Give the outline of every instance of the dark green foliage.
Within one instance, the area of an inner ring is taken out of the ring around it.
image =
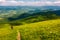
[[[12,25],[14,25],[14,26],[21,25],[26,23],[34,23],[34,22],[45,21],[45,20],[51,20],[51,19],[59,19],[60,17],[59,15],[57,15],[58,14],[52,11],[49,11],[47,10],[46,12],[44,11],[43,12],[35,12],[31,14],[28,11],[27,13],[22,13],[20,14],[17,12],[13,10],[13,11],[10,12],[12,14],[15,14],[15,15],[12,16],[11,17],[3,18],[3,20],[0,20],[0,23],[5,23],[5,24],[8,23]],[[15,12],[17,13],[15,14]],[[9,15],[10,16],[10,15]]]
[[[48,13],[50,12],[46,13],[42,13],[40,16],[40,13],[32,14],[35,16],[30,16],[25,18],[12,21],[14,24],[20,24],[28,23],[32,23],[42,21],[54,19],[56,19],[60,18],[60,16],[57,15],[53,13]],[[17,23],[14,23],[15,22]],[[19,22],[20,22],[21,23],[19,23]],[[23,22],[24,22],[25,23],[23,23]]]
[[[11,24],[9,25],[15,26],[22,25],[22,23],[14,22],[8,24]]]

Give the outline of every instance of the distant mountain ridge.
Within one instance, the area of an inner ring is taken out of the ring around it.
[[[25,18],[30,16],[43,15],[45,14],[46,15],[45,13],[51,14],[55,13],[55,14],[60,16],[60,6],[0,6],[0,19],[1,17],[4,18],[8,18],[10,20],[16,20]],[[11,11],[12,10],[14,11]]]
[[[35,9],[46,10],[46,9],[55,10],[60,10],[60,6],[0,6],[0,10],[16,10],[28,8]]]

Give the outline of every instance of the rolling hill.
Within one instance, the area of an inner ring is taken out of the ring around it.
[[[60,19],[60,17],[59,13],[56,12],[60,12],[59,10],[53,11],[49,11],[51,10],[47,11],[46,10],[41,12],[37,12],[30,14],[29,12],[27,13],[20,14],[19,16],[15,17],[16,16],[12,17],[8,17],[7,20],[8,18],[8,22],[16,23],[17,25],[17,23],[21,24],[28,23],[32,23],[42,21],[55,19]]]
[[[7,27],[3,28],[0,28],[0,40],[16,40],[16,38],[17,32],[15,31],[19,30],[20,31],[22,40],[60,40],[60,19],[55,19],[57,20],[51,20],[40,22],[39,22],[28,24],[18,26],[14,26],[14,28],[15,29],[11,30],[9,24],[2,25]]]
[[[0,40],[17,40],[16,36],[17,38],[17,30],[20,32],[21,36],[21,40],[60,40],[60,6],[0,6]],[[10,28],[14,27],[13,28],[13,29]]]

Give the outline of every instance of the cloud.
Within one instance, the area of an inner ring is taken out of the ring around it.
[[[50,1],[45,0],[43,1],[22,1],[10,0],[0,0],[0,5],[3,6],[51,6],[49,5],[54,6],[60,6],[60,0]]]
[[[56,6],[60,6],[60,1],[55,1],[57,2],[54,2]]]
[[[56,3],[60,3],[60,1],[55,1],[57,2],[53,2]]]

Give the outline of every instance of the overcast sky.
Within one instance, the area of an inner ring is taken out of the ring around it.
[[[60,0],[0,0],[0,6],[60,6]]]

